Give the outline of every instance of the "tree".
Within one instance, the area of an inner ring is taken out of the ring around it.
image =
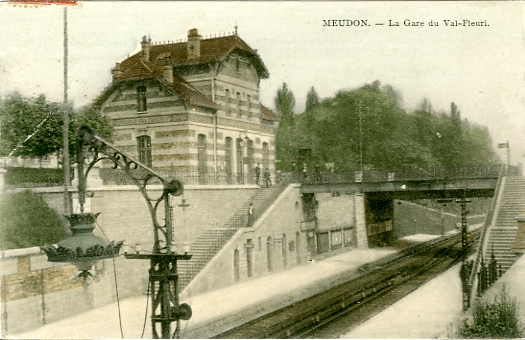
[[[361,158],[363,169],[377,169],[420,168],[441,166],[456,167],[471,165],[490,165],[494,159],[490,137],[487,129],[461,121],[457,107],[454,108],[455,124],[448,113],[438,116],[432,109],[428,100],[424,100],[417,111],[408,113],[400,107],[402,98],[395,89],[388,85],[383,87],[378,80],[357,89],[340,91],[332,98],[325,99],[303,114],[295,116],[293,129],[288,129],[292,136],[284,142],[278,131],[277,150],[282,150],[285,142],[296,148],[311,148],[310,165],[334,163],[336,171],[352,171],[361,169]],[[290,157],[290,162],[295,160],[295,154],[288,155],[281,153],[281,157]],[[314,125],[309,122],[309,114],[316,119]]]
[[[100,135],[107,138],[112,136],[112,129],[107,120],[94,111],[92,107],[85,107],[75,112],[72,107],[47,101],[45,96],[41,95],[36,98],[27,98],[16,92],[7,96],[5,100],[0,101],[0,131],[1,135],[0,144],[0,155],[6,156],[12,153],[13,156],[32,157],[44,157],[62,150],[63,139],[62,134],[63,115],[65,111],[70,115],[69,138],[69,148],[72,162],[75,162],[75,133],[80,126],[86,125],[94,129]]]
[[[292,163],[295,156],[295,151],[293,143],[294,125],[294,116],[293,109],[295,105],[295,98],[293,92],[289,90],[287,84],[283,83],[281,88],[277,92],[275,99],[275,103],[277,111],[280,115],[281,121],[277,130],[276,137],[276,158],[279,160],[278,169],[288,171],[292,170]]]
[[[319,99],[318,95],[313,86],[312,86],[308,93],[307,92],[306,102],[306,106],[305,110],[306,118],[307,125],[310,127],[315,123],[315,117],[314,113],[313,108],[319,104]]]
[[[65,237],[65,231],[62,220],[56,212],[49,207],[42,197],[33,194],[28,190],[15,194],[4,199],[0,204],[0,249],[17,249],[56,243]]]
[[[281,88],[277,92],[275,99],[275,104],[277,111],[281,117],[281,123],[285,123],[287,125],[293,126],[293,122],[294,116],[293,109],[295,105],[295,98],[293,92],[289,90],[287,84],[283,83]]]
[[[32,157],[42,157],[53,153],[61,149],[62,145],[62,124],[61,113],[63,108],[55,103],[49,103],[43,94],[36,98],[29,99],[24,97],[18,93],[13,93],[0,103],[0,121],[1,127],[0,154],[4,156],[11,154],[15,156]]]

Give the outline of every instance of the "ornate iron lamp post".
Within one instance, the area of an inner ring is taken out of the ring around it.
[[[84,209],[86,190],[86,178],[93,165],[102,160],[112,161],[115,169],[120,167],[139,189],[146,201],[152,218],[154,239],[153,249],[151,253],[124,254],[127,259],[150,259],[149,280],[152,304],[152,313],[151,317],[153,338],[178,338],[180,334],[180,320],[188,320],[193,312],[188,304],[179,304],[178,287],[177,260],[191,260],[186,246],[183,254],[178,254],[174,251],[173,234],[172,210],[169,200],[169,196],[180,196],[183,191],[183,185],[179,181],[173,180],[169,181],[163,178],[148,167],[122,152],[94,133],[90,128],[83,127],[77,132],[76,143],[76,158],[78,169],[78,196],[80,207],[80,214],[74,214],[67,217],[71,224],[72,236],[55,246],[46,246],[42,248],[51,262],[69,262],[75,264],[80,272],[79,277],[87,277],[92,275],[89,271],[95,263],[99,260],[118,256],[124,241],[108,243],[92,234],[94,223],[98,214],[84,213]],[[162,182],[162,194],[158,197],[151,197],[147,191],[147,187],[155,182]],[[160,223],[157,216],[157,211],[160,207],[164,209],[164,224]],[[175,330],[171,334],[171,323],[177,322]],[[87,166],[84,172],[84,165],[87,161]]]

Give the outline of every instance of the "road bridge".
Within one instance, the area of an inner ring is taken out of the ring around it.
[[[301,193],[319,193],[323,192],[338,193],[365,193],[376,196],[393,199],[425,199],[471,197],[492,197],[501,169],[500,165],[484,167],[444,168],[435,168],[425,169],[421,168],[409,169],[355,171],[338,173],[334,172],[310,172],[294,174],[301,184]],[[514,171],[516,169],[512,168],[508,170]]]
[[[335,172],[305,172],[293,174],[301,184],[301,192],[305,206],[310,207],[311,211],[310,215],[315,215],[316,205],[315,193],[347,194],[359,196],[358,200],[363,208],[364,216],[357,219],[364,222],[368,246],[372,247],[391,243],[394,225],[394,200],[429,199],[453,199],[479,197],[493,197],[499,176],[516,172],[517,168],[510,168],[500,165],[495,166],[452,168],[408,169],[355,171],[339,173]]]

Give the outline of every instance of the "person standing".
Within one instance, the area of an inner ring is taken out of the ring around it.
[[[267,187],[271,186],[271,182],[269,169],[265,167],[264,176],[265,187]]]
[[[247,223],[246,227],[251,227],[253,223],[253,216],[254,212],[253,203],[251,202],[249,203]]]
[[[259,185],[260,175],[260,169],[259,164],[258,162],[255,168],[255,180],[257,185]]]

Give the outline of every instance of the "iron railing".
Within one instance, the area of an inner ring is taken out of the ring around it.
[[[475,166],[455,168],[444,167],[428,168],[414,168],[394,169],[354,171],[346,172],[324,172],[314,171],[294,173],[294,177],[299,178],[302,184],[317,184],[375,182],[404,181],[458,180],[482,178],[498,178],[501,167],[501,165],[493,165],[491,166]],[[518,174],[518,168],[514,167],[509,167],[509,174]]]
[[[224,229],[222,229],[222,233],[214,235],[214,238],[207,248],[206,252],[194,254],[193,260],[190,261],[184,271],[185,275],[181,276],[180,281],[181,287],[185,287],[205,266],[231,239],[238,229],[249,226],[248,212],[248,206],[244,205],[229,219],[224,224]],[[250,220],[254,222],[260,218],[275,201],[294,179],[294,176],[284,176],[278,184],[265,193],[259,191],[253,195],[249,202],[253,202],[253,214]],[[263,195],[263,200],[259,195]],[[193,244],[197,245],[198,241]]]
[[[506,167],[505,165],[501,165],[499,170],[498,179],[496,186],[495,191],[491,205],[486,215],[485,221],[481,231],[476,252],[476,257],[473,264],[472,269],[470,273],[468,283],[470,287],[473,287],[475,279],[477,278],[478,273],[485,269],[480,269],[480,266],[483,262],[483,255],[485,247],[485,239],[489,229],[492,224],[494,216],[495,210],[496,210],[499,198],[502,192],[502,188],[503,178],[505,174]],[[479,286],[478,290],[479,293]]]

